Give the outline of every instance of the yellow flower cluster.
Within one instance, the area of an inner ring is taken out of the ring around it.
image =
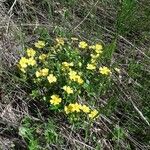
[[[66,114],[77,112],[77,113],[82,112],[86,113],[87,115],[88,113],[89,118],[93,119],[98,115],[98,111],[96,109],[92,110],[87,106],[86,105],[82,105],[76,102],[77,103],[71,103],[67,106],[64,107],[64,110]]]
[[[103,49],[102,45],[98,44],[91,46],[91,49],[93,49],[95,54],[91,54],[91,63],[96,64],[96,62],[98,58],[102,52],[102,47]]]
[[[38,48],[38,52],[31,48],[26,49],[26,56],[21,58],[18,65],[21,71],[25,72],[25,70],[28,66],[32,66],[36,65],[36,67],[31,71],[32,75],[34,72],[35,77],[34,81],[42,80],[41,83],[46,81],[51,84],[44,84],[45,92],[49,91],[47,89],[52,87],[54,82],[54,93],[56,94],[50,96],[49,103],[54,106],[61,104],[60,109],[64,108],[65,114],[77,113],[81,113],[87,116],[91,119],[93,119],[97,117],[99,113],[96,109],[91,109],[88,105],[82,104],[76,102],[68,104],[70,97],[71,100],[76,99],[78,94],[77,91],[80,91],[80,95],[82,94],[84,83],[88,78],[89,84],[88,83],[89,88],[94,88],[90,84],[92,77],[95,77],[95,72],[106,76],[111,74],[111,70],[105,66],[101,66],[98,71],[97,67],[99,62],[98,60],[100,56],[103,51],[103,46],[100,44],[94,44],[90,46],[84,41],[80,41],[76,38],[71,38],[71,43],[67,46],[68,42],[63,38],[59,37],[55,39],[55,45],[51,47],[51,51],[46,54],[40,52],[43,47],[45,51],[48,44],[43,41],[38,41],[34,44],[35,48]],[[84,60],[84,53],[80,51],[83,50],[81,49],[90,50],[86,54]],[[72,41],[77,41],[72,45],[75,46],[78,42],[78,48],[71,47]],[[119,73],[121,69],[115,68],[113,70]],[[55,56],[60,59],[56,59],[50,56]],[[61,105],[62,100],[66,107]],[[58,93],[63,92],[59,95],[56,95],[58,90]],[[99,78],[97,77],[95,81],[97,82]],[[89,75],[89,69],[92,72]],[[72,53],[73,48],[76,50]],[[89,59],[90,56],[90,61],[87,62]],[[76,51],[77,48],[79,51]],[[33,67],[29,67],[29,69],[31,68]],[[66,60],[63,59],[66,58]],[[97,90],[95,93],[96,94]]]
[[[51,104],[53,105],[57,105],[61,103],[62,100],[63,99],[58,96],[60,95],[52,95],[50,101]]]
[[[36,48],[41,48],[45,47],[45,41],[38,41],[34,44]]]
[[[42,69],[38,71],[36,71],[35,75],[36,73],[36,77],[47,76],[49,71],[49,69],[47,68],[43,68],[45,69]]]
[[[111,70],[107,67],[104,66],[99,68],[99,72],[104,75],[110,75],[111,74]]]
[[[81,79],[80,75],[78,75],[76,71],[70,70],[69,74],[68,72],[70,80],[74,81],[80,84],[82,84],[84,82],[82,78]]]
[[[97,54],[93,54],[89,55],[91,56],[91,63],[88,63],[86,68],[89,70],[95,70],[96,68],[96,63],[97,59],[100,55],[101,52],[102,54],[102,45],[98,44],[90,46],[89,45],[89,49],[93,49],[95,51],[93,52]]]

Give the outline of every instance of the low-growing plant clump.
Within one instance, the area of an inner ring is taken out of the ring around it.
[[[102,64],[103,57],[104,45],[100,43],[93,44],[89,44],[83,40],[79,42],[78,38],[64,39],[66,38],[57,37],[55,42],[51,43],[44,41],[40,40],[36,42],[32,48],[26,48],[25,55],[19,60],[18,65],[20,72],[20,77],[30,84],[32,88],[30,95],[36,99],[44,102],[48,105],[50,110],[64,113],[68,118],[70,122],[79,122],[84,120],[88,120],[92,121],[99,116],[100,108],[97,108],[94,102],[94,97],[101,94],[105,93],[111,81],[111,77],[116,70],[119,74],[120,69],[116,68],[111,68]]]

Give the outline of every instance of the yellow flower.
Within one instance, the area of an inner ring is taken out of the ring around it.
[[[111,74],[111,70],[107,67],[103,66],[105,67],[100,67],[99,70],[100,73],[104,75],[108,75]]]
[[[36,71],[35,75],[36,73],[36,77],[38,77],[42,76],[41,72],[40,71]]]
[[[88,106],[84,105],[82,105],[81,108],[82,111],[86,113],[89,113],[90,112],[90,108]]]
[[[49,71],[49,69],[45,68],[40,71],[42,76],[47,76]]]
[[[63,90],[67,92],[69,94],[73,93],[73,89],[69,86],[63,86]]]
[[[99,54],[95,54],[97,55],[92,54],[90,55],[92,59],[96,59],[101,55]]]
[[[28,59],[28,65],[34,66],[36,63],[36,62],[32,57]]]
[[[95,52],[99,54],[100,53],[102,53],[102,47],[103,49],[102,45],[98,44],[96,44],[95,47]]]
[[[51,104],[56,105],[60,104],[62,100],[59,96],[60,95],[52,95],[50,101]]]
[[[66,114],[74,112],[80,112],[82,107],[81,104],[75,103],[71,103],[67,106],[65,106],[64,110],[66,113]]]
[[[65,106],[64,109],[65,113],[68,114],[71,112],[69,108],[70,107]]]
[[[53,74],[49,74],[47,77],[47,78],[50,84],[51,83],[58,81],[57,80],[57,79]]]
[[[28,59],[24,57],[22,57],[19,61],[19,66],[22,68],[26,68],[27,67]]]
[[[72,111],[74,112],[77,111],[75,112],[80,112],[81,106],[81,104],[75,103],[73,106]]]
[[[89,118],[93,119],[94,118],[98,115],[98,111],[94,109],[94,110],[89,113],[91,114],[88,114]]]
[[[21,64],[17,64],[18,68],[24,73],[26,72],[25,68],[23,68],[19,65]]]
[[[69,63],[67,62],[63,62],[62,65],[64,68],[69,68],[70,66],[74,66],[73,62]]]
[[[90,47],[89,45],[89,49],[95,49],[95,45],[91,45]]]
[[[75,80],[77,82],[80,84],[82,84],[84,82],[82,78],[78,75],[76,75]]]
[[[34,57],[34,56],[36,53],[36,51],[31,48],[28,48],[27,51],[27,56],[30,57]]]
[[[39,57],[40,60],[45,60],[47,56],[46,54],[41,54]]]
[[[70,80],[72,80],[78,82],[80,84],[82,84],[84,82],[82,78],[81,79],[80,75],[76,74],[78,73],[72,70],[69,72],[69,76]]]
[[[47,76],[49,71],[49,69],[45,68],[43,69],[42,69],[38,71],[36,71],[35,75],[36,73],[36,77],[45,76]]]
[[[71,68],[69,67],[73,66],[73,63],[65,63],[67,64],[63,63],[62,64],[62,70],[64,71],[69,70],[67,71],[71,71]]]
[[[38,48],[43,48],[45,45],[45,41],[39,41],[35,43],[35,47]]]
[[[96,68],[96,66],[92,64],[87,64],[87,67],[85,67],[89,70],[95,70]]]
[[[71,80],[75,80],[77,74],[78,73],[72,70],[69,72],[69,77]]]
[[[79,48],[85,49],[88,45],[85,41],[81,41],[80,43],[79,41]]]
[[[69,105],[65,107],[65,110],[66,114],[69,113],[75,112],[74,111],[73,109],[74,105],[75,104],[70,103]]]
[[[71,112],[76,112],[74,111],[79,112],[80,112],[81,105],[77,103],[73,103],[75,104],[69,104],[69,105]]]
[[[62,45],[63,47],[64,43],[64,39],[62,38],[56,38],[56,41],[58,45]]]

